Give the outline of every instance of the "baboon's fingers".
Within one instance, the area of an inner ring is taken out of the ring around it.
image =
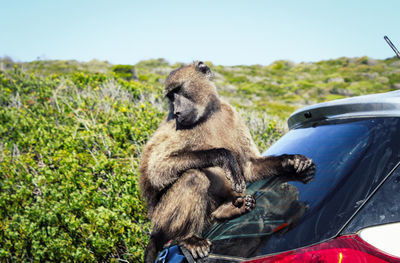
[[[297,171],[297,173],[303,172],[312,173],[315,171],[315,165],[312,160],[312,159],[307,158],[307,160],[303,162],[301,163],[303,163],[301,169],[299,168]]]
[[[241,186],[242,190],[244,191],[246,187],[246,184],[245,180],[243,180]]]
[[[306,172],[309,169],[313,169],[315,165],[311,159],[305,156],[301,155],[292,155],[291,157],[283,161],[282,166],[285,168],[289,169],[289,172],[300,173]]]
[[[237,192],[238,193],[242,193],[244,190],[245,183],[241,180],[239,182],[232,180],[231,181],[232,185],[231,186],[233,191]]]
[[[313,164],[313,163],[312,159],[308,159],[307,162],[307,168],[311,167]],[[315,165],[314,166],[315,168]]]
[[[210,242],[207,238],[205,241],[206,241],[207,247],[207,251],[209,254],[211,246],[212,245],[211,240]]]
[[[234,191],[236,191],[238,193],[242,193],[244,189],[243,188],[241,183],[237,183],[235,184],[234,185]]]
[[[197,251],[198,254],[200,258],[204,258],[204,257],[208,256],[210,248],[210,245],[206,244],[205,245],[198,248]]]
[[[189,250],[195,260],[199,258],[202,258],[208,256],[210,250],[211,242],[206,239],[202,239],[194,236],[190,238],[181,242],[181,243],[185,248]]]
[[[306,169],[310,168],[312,164],[312,160],[308,158],[303,162],[303,167],[301,171],[305,171]]]
[[[256,201],[254,197],[250,195],[247,195],[245,200],[246,200],[245,208],[246,212],[249,212],[253,210],[256,206]]]
[[[203,247],[199,247],[201,246],[197,247],[196,251],[198,255],[199,258],[201,258],[205,257],[205,251],[203,251]]]
[[[245,189],[245,184],[242,180],[242,183],[238,184],[237,187],[237,192],[239,193],[243,193]]]
[[[295,170],[297,170],[300,164],[300,161],[297,157],[294,161],[294,165],[293,166]]]
[[[194,259],[197,259],[198,257],[198,255],[196,250],[194,247],[190,249],[190,251]]]
[[[296,171],[296,173],[299,173],[303,171],[306,166],[306,162],[302,161],[299,161],[298,164]]]
[[[283,162],[283,167],[294,166],[294,160],[292,159],[288,159]]]

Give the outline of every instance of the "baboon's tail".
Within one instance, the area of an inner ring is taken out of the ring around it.
[[[157,253],[161,250],[164,244],[168,241],[165,236],[162,232],[155,232],[153,231],[150,237],[150,239],[144,255],[144,262],[147,263],[154,263],[157,257]]]

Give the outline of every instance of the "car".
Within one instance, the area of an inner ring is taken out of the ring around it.
[[[253,211],[237,218],[212,225],[203,235],[212,242],[211,253],[203,262],[246,262],[250,263],[277,262],[400,262],[400,91],[355,97],[322,103],[306,107],[295,112],[288,119],[289,132],[270,147],[263,155],[300,154],[312,158],[317,168],[313,180],[307,184],[294,180],[275,177],[252,183],[247,186],[246,192],[255,196],[257,205]],[[173,243],[159,254],[158,262],[195,262],[188,252]]]

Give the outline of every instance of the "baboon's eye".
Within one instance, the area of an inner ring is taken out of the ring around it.
[[[173,100],[174,99],[174,95],[175,93],[179,93],[181,91],[181,87],[183,86],[180,85],[178,86],[177,86],[171,90],[171,91],[167,93],[166,97],[170,100]]]
[[[170,100],[172,101],[174,97],[174,93],[175,92],[171,91],[170,92],[166,94],[166,97]]]
[[[173,90],[174,93],[179,93],[181,91],[182,87],[182,85],[178,85],[180,86],[176,86]]]
[[[179,86],[174,87],[171,92],[174,93],[180,93],[182,88],[182,85],[177,85]]]

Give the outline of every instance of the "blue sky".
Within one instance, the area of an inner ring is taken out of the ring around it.
[[[2,28],[0,35],[0,56],[9,56],[16,61],[32,61],[39,57],[43,59],[73,59],[81,61],[88,61],[92,59],[105,60],[115,64],[134,64],[141,60],[152,58],[166,58],[170,63],[179,62],[189,63],[194,60],[203,60],[222,65],[258,64],[267,65],[278,59],[284,59],[296,62],[310,62],[346,56],[351,57],[367,56],[379,59],[395,56],[383,39],[383,35],[388,35],[394,44],[400,49],[400,0],[373,1],[349,0],[295,0],[265,1],[259,0],[240,1],[230,0],[177,1],[173,0],[164,1],[80,0],[1,0],[0,21]]]

